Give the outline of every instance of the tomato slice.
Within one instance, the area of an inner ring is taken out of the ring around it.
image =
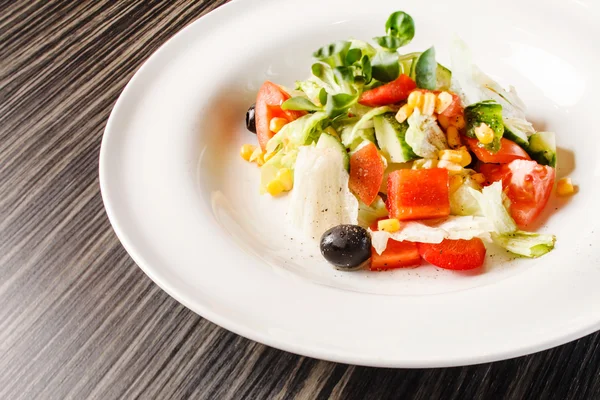
[[[450,119],[464,114],[464,108],[461,101],[459,96],[453,93],[447,92],[451,94],[453,98],[452,102],[440,115],[444,116]]]
[[[350,190],[354,192],[363,203],[367,205],[371,205],[378,193],[382,183],[384,174],[385,166],[375,144],[369,143],[352,154],[350,158],[350,171],[349,186]]]
[[[449,177],[447,169],[435,168],[418,170],[404,169],[391,172],[388,177],[388,199],[387,203],[390,218],[396,218],[400,220],[408,220],[440,218],[450,215],[449,192]]]
[[[483,265],[485,259],[486,249],[481,239],[477,238],[467,240],[454,240],[444,239],[440,244],[422,243],[418,243],[418,249],[421,256],[428,262],[438,267],[451,270],[467,270],[477,268]]]
[[[484,148],[483,148],[478,145],[479,141],[476,139],[464,136],[463,139],[467,141],[470,149],[481,162],[488,163],[509,163],[514,160],[518,159],[529,160],[531,159],[529,155],[519,145],[512,141],[501,137],[501,145],[500,150],[496,153],[492,153]]]
[[[408,76],[402,73],[396,80],[370,90],[363,92],[359,100],[359,103],[371,107],[375,107],[397,103],[408,98],[408,96],[417,86],[415,82]]]
[[[374,271],[377,270],[379,271],[400,268],[417,266],[421,264],[421,258],[416,243],[405,241],[401,242],[389,239],[387,245],[387,247],[381,255],[377,254],[374,248],[371,249],[371,257],[370,270]]]
[[[260,146],[263,151],[266,149],[266,145],[270,138],[276,134],[269,129],[270,121],[274,118],[285,118],[290,122],[306,114],[304,111],[281,110],[281,104],[291,96],[277,85],[269,81],[265,81],[258,92],[255,107],[255,118],[257,134],[257,138]]]
[[[553,188],[555,177],[555,171],[552,167],[540,165],[534,161],[522,160],[514,160],[508,164],[504,164],[500,166],[490,167],[490,164],[482,164],[478,170],[486,176],[486,180],[490,183],[501,180],[506,193],[511,202],[510,211],[511,215],[519,227],[523,229],[537,218],[547,204]]]
[[[497,181],[503,181],[508,172],[510,171],[506,168],[507,164],[492,164],[480,163],[477,168],[479,172],[485,176],[486,180],[485,185],[489,185]]]

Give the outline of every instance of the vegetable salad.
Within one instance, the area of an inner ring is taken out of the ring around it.
[[[263,84],[246,116],[247,128],[257,134],[258,146],[247,144],[241,148],[241,157],[260,166],[260,193],[278,196],[291,192],[287,219],[307,236],[320,241],[322,255],[338,269],[351,270],[365,267],[375,271],[420,265],[424,260],[438,267],[459,270],[478,268],[484,264],[487,243],[493,243],[519,256],[539,257],[554,249],[556,236],[526,231],[546,206],[554,185],[557,158],[554,133],[536,131],[525,115],[525,106],[512,87],[507,91],[473,64],[468,47],[458,37],[451,45],[451,69],[437,62],[435,48],[403,55],[399,50],[414,38],[415,22],[406,12],[398,11],[390,15],[385,25],[385,35],[373,38],[374,44],[356,40],[337,41],[315,51],[309,79],[295,82],[295,88],[287,88],[268,81]],[[557,189],[560,195],[572,194],[575,190],[570,180],[560,180]]]

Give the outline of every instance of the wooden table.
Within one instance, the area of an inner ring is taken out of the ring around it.
[[[98,156],[104,125],[120,92],[138,67],[170,36],[226,0],[0,0],[0,399],[129,398],[313,398],[494,399],[498,398],[533,399],[543,398],[600,399],[600,334],[595,334],[565,346],[531,356],[479,366],[428,370],[395,370],[348,366],[301,357],[260,345],[219,328],[178,304],[143,274],[120,245],[105,215],[98,184]]]

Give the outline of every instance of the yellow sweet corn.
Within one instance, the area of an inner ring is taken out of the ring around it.
[[[461,115],[457,115],[457,116],[450,119],[450,125],[456,126],[455,127],[459,130],[464,129],[466,125],[464,117]]]
[[[471,174],[471,179],[472,179],[477,183],[481,185],[482,184],[486,181],[486,180],[485,176],[481,173],[477,173],[472,175]]]
[[[256,148],[256,146],[249,144],[245,144],[241,147],[240,152],[240,154],[243,159],[247,161],[250,161],[250,157],[251,157]]]
[[[279,132],[288,122],[289,121],[284,118],[280,118],[276,117],[276,118],[271,119],[269,126],[270,131],[274,132],[275,133]]]
[[[556,191],[559,196],[567,196],[571,195],[575,193],[575,187],[572,182],[570,178],[562,178],[557,182],[557,186]]]
[[[431,116],[434,112],[436,107],[436,102],[437,98],[435,94],[430,92],[428,92],[424,94],[423,99],[422,114],[425,115]]]
[[[276,179],[275,179],[268,183],[266,188],[268,193],[272,195],[272,196],[276,196],[282,193],[285,189],[283,184],[280,180]]]
[[[470,164],[472,160],[470,154],[464,146],[456,150],[443,150],[439,151],[438,155],[440,160],[444,160],[452,162],[464,167]]]
[[[446,132],[448,144],[452,149],[455,149],[460,147],[462,143],[461,142],[460,136],[458,130],[455,126],[448,126]]]
[[[449,118],[443,115],[439,115],[438,118],[438,122],[441,127],[445,130],[446,130],[450,127],[450,123]]]
[[[293,187],[293,175],[291,170],[287,168],[283,168],[278,171],[278,172],[275,179],[280,181],[282,183],[284,191],[290,191]]]
[[[400,123],[402,123],[408,119],[412,114],[414,110],[414,109],[411,105],[407,104],[404,104],[398,111],[395,118]]]
[[[393,218],[391,219],[387,219],[378,221],[378,230],[393,233],[399,230],[400,228],[400,223],[398,219]]]
[[[439,93],[436,99],[436,101],[435,112],[439,114],[444,112],[448,107],[452,103],[453,99],[452,95],[449,93],[444,91],[444,92]]]
[[[425,169],[436,168],[438,163],[438,159],[418,159],[413,162],[412,169]]]
[[[258,146],[253,152],[250,157],[248,161],[257,163],[257,165],[262,166],[265,162],[264,158],[264,154],[263,154],[261,149]]]
[[[463,177],[460,175],[451,175],[449,179],[449,193],[451,194],[455,192],[463,183]]]
[[[474,129],[475,133],[476,136],[480,143],[485,144],[489,144],[493,142],[494,138],[494,132],[487,124],[483,123],[482,122],[479,126]]]
[[[437,164],[437,167],[446,169],[451,173],[458,173],[462,172],[463,168],[458,164],[451,161],[444,160],[440,160]]]
[[[423,105],[424,97],[422,92],[417,90],[411,92],[407,100],[407,104],[409,104],[413,109],[417,108],[421,109]]]

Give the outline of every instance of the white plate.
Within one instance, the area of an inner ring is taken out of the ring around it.
[[[558,234],[556,250],[538,260],[510,260],[501,254],[491,255],[484,274],[459,274],[428,267],[384,273],[344,273],[333,270],[319,257],[317,244],[292,241],[284,224],[285,200],[258,195],[258,169],[240,159],[239,146],[256,139],[244,129],[244,114],[265,78],[287,85],[308,75],[312,51],[329,42],[350,37],[367,39],[383,33],[386,17],[400,7],[398,1],[379,1],[350,6],[346,0],[267,1],[234,1],[190,25],[155,53],[136,74],[116,104],[104,134],[100,159],[100,181],[107,212],[119,238],[134,260],[157,284],[187,307],[229,330],[268,345],[307,356],[355,364],[400,367],[434,367],[478,363],[522,355],[564,343],[600,329],[600,286],[599,217],[598,109],[600,50],[598,46],[600,11],[597,1],[579,0],[479,2],[469,1],[403,1],[400,8],[414,16],[418,33],[406,52],[435,45],[441,62],[448,62],[447,45],[454,31],[468,42],[480,67],[501,81],[517,87],[537,128],[558,132],[560,176],[570,175],[581,190],[570,200],[553,199],[539,230]]]

